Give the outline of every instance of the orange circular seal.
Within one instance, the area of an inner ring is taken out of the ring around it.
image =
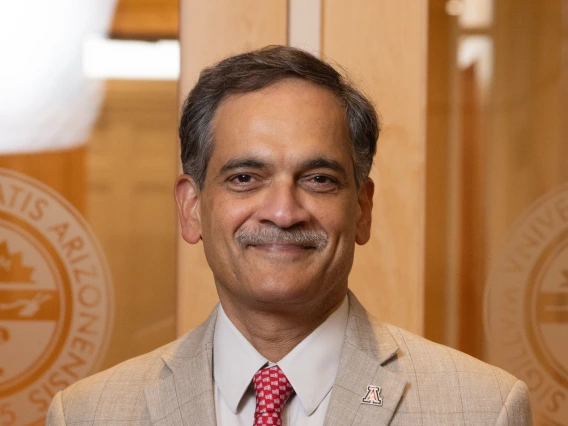
[[[485,326],[490,342],[490,356],[500,365],[527,383],[531,394],[533,409],[546,425],[568,425],[568,184],[536,201],[524,216],[517,222],[502,254],[494,264],[486,288],[485,313]]]
[[[50,402],[56,392],[96,370],[109,341],[113,319],[112,283],[106,260],[88,224],[69,203],[49,187],[24,175],[5,169],[0,170],[0,425],[27,425],[43,421]]]

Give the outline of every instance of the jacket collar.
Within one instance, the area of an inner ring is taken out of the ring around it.
[[[353,294],[349,290],[349,316],[340,364],[326,415],[325,426],[338,426],[348,424],[355,424],[359,426],[372,425],[387,425],[390,421],[403,394],[407,382],[384,367],[390,360],[395,358],[398,350],[398,346],[387,327],[369,315]],[[367,393],[368,386],[376,386],[380,387],[381,406],[362,403]]]
[[[216,426],[212,366],[212,353],[214,329],[218,308],[216,307],[206,321],[196,329],[175,342],[169,349],[162,354],[161,358],[165,365],[160,373],[160,377],[158,381],[146,387],[145,394],[149,413],[153,424],[166,425],[185,425]]]

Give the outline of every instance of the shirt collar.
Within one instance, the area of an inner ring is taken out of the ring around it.
[[[282,359],[278,364],[292,385],[308,416],[314,412],[332,388],[339,364],[348,316],[348,301],[347,295],[340,307],[335,311],[315,330]],[[239,404],[255,373],[268,362],[237,329],[220,306],[215,329],[213,353],[214,375],[215,381],[223,398],[232,412],[237,413]]]
[[[347,296],[340,307],[335,311],[315,330],[282,359],[278,364],[290,382],[301,402],[308,416],[313,413],[331,390],[335,379],[340,360],[348,317],[348,301]]]
[[[234,325],[226,315],[223,309],[219,307],[214,334],[213,355],[213,369],[214,379],[224,400],[232,412],[236,414],[240,402],[252,380],[254,374],[268,362],[247,340]]]

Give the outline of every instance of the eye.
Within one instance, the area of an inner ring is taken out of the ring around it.
[[[251,175],[245,174],[239,174],[241,175],[234,176],[231,180],[236,183],[249,183],[253,181],[253,177]]]
[[[261,182],[259,178],[251,174],[243,173],[233,175],[227,179],[228,188],[234,191],[241,192],[245,191],[249,191],[257,188]]]
[[[339,182],[336,178],[326,175],[313,175],[307,177],[304,184],[310,191],[319,192],[333,192],[337,190],[339,186]]]
[[[317,175],[319,176],[315,176],[311,179],[316,183],[321,184],[325,184],[332,183],[332,179],[330,177],[321,175]]]

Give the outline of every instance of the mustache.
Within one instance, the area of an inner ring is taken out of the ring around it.
[[[276,244],[280,243],[297,245],[307,247],[312,247],[321,252],[328,245],[328,234],[323,230],[287,229],[283,229],[276,227],[263,227],[259,229],[251,229],[241,228],[235,234],[235,238],[238,243],[243,249],[250,245]]]

